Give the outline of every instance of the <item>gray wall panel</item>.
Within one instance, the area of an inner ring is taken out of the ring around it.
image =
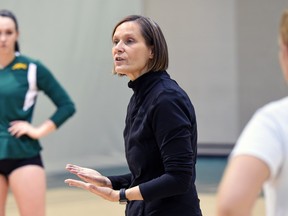
[[[127,104],[132,92],[127,86],[128,79],[111,75],[112,64],[111,51],[111,31],[117,21],[126,14],[139,13],[149,16],[159,23],[167,39],[170,55],[170,65],[168,71],[188,93],[196,107],[199,129],[199,143],[234,143],[242,129],[256,109],[271,100],[280,98],[288,93],[282,77],[277,57],[277,35],[280,13],[288,4],[286,0],[273,1],[263,0],[246,1],[234,0],[180,0],[120,0],[51,0],[47,1],[39,0],[1,0],[0,7],[13,10],[19,19],[20,29],[20,43],[23,53],[40,60],[50,68],[75,101],[77,108],[77,114],[55,133],[42,139],[44,159],[48,173],[63,172],[66,163],[76,163],[84,166],[97,167],[113,166],[125,163],[122,133]],[[54,109],[53,105],[44,96],[40,95],[35,115],[35,124],[45,120]]]
[[[181,1],[149,0],[145,8],[145,13],[154,18],[161,25],[168,42],[170,57],[170,63],[169,72],[188,93],[195,106],[198,120],[199,138],[199,143],[226,143],[234,142],[237,134],[238,111],[237,72],[236,39],[235,32],[236,28],[235,23],[236,10],[234,1],[228,0],[222,0],[218,1],[210,0],[203,1],[199,0],[183,0]]]

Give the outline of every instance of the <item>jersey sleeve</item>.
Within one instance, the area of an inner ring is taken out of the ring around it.
[[[48,68],[47,68],[42,64],[39,62],[37,62],[37,85],[38,89],[44,92],[51,100],[57,108],[56,110],[50,118],[55,124],[58,127],[62,125],[66,120],[74,114],[76,110],[73,102],[70,97],[65,90],[53,75]]]
[[[281,165],[284,159],[284,151],[280,136],[279,131],[277,127],[277,122],[269,112],[265,112],[262,108],[258,111],[257,111],[248,123],[237,141],[235,147],[231,153],[230,157],[233,157],[237,155],[244,155],[242,154],[250,155],[256,157],[265,162],[268,166],[270,170],[270,178],[274,178],[277,174],[281,167]]]

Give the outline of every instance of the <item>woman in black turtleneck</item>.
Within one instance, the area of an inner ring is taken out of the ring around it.
[[[113,47],[112,51],[114,62],[114,72],[119,75],[130,77],[128,85],[134,93],[130,100],[127,111],[124,134],[126,158],[131,173],[124,175],[106,177],[94,170],[70,164],[66,165],[67,170],[79,176],[83,181],[68,179],[64,181],[71,186],[79,187],[90,191],[108,200],[126,204],[126,216],[197,216],[202,215],[200,210],[199,201],[195,184],[195,169],[197,150],[197,128],[195,112],[188,96],[168,74],[166,70],[168,66],[168,51],[165,39],[159,26],[149,18],[137,15],[133,15],[124,18],[116,25],[112,34]]]

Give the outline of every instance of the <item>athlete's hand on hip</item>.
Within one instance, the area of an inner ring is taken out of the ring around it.
[[[10,126],[8,129],[8,130],[12,136],[14,136],[18,138],[24,135],[26,135],[34,139],[38,139],[39,138],[39,134],[37,128],[36,128],[29,123],[30,122],[18,120],[16,121],[14,121],[10,122]]]

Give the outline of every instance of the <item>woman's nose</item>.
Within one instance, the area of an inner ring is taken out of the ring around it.
[[[123,41],[122,43],[121,41],[117,43],[115,47],[116,52],[123,52],[124,51],[124,47],[123,44],[124,46]]]
[[[0,40],[2,41],[6,40],[6,36],[4,34],[0,34]]]

